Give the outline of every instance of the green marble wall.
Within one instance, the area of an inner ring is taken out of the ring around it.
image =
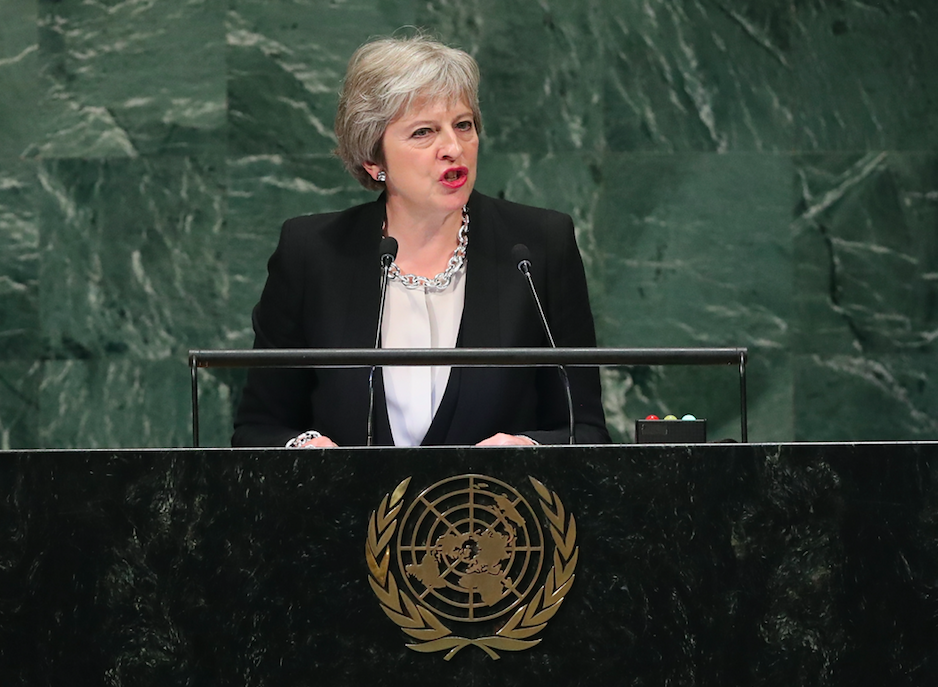
[[[250,310],[259,293],[282,219],[296,214],[337,209],[368,198],[330,156],[335,95],[349,54],[365,39],[408,25],[421,25],[475,54],[482,68],[485,130],[479,186],[485,192],[572,213],[588,270],[602,346],[749,346],[750,438],[754,441],[932,439],[938,437],[938,63],[938,4],[916,0],[468,0],[95,0],[3,0],[0,12],[0,448],[186,446],[189,441],[188,348],[250,346]],[[736,374],[723,368],[606,370],[605,389],[610,425],[623,438],[646,412],[692,412],[710,419],[711,437],[738,436]],[[203,442],[225,445],[240,374],[203,374]]]

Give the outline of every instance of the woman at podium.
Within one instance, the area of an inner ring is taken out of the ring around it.
[[[375,40],[359,48],[350,60],[336,114],[337,153],[351,174],[366,188],[381,193],[375,201],[338,212],[293,218],[284,223],[277,249],[268,262],[268,279],[253,315],[256,348],[369,348],[375,345],[382,275],[379,251],[383,237],[394,237],[399,247],[391,265],[380,332],[382,348],[541,347],[549,345],[526,279],[511,252],[520,244],[527,247],[531,272],[557,347],[595,347],[595,335],[584,272],[570,216],[488,197],[474,190],[482,119],[478,99],[479,67],[469,54],[419,36]],[[513,445],[568,443],[567,395],[556,368],[389,367],[375,372],[373,432],[375,445]],[[369,369],[251,369],[235,419],[233,445],[311,447],[365,445],[368,425]],[[568,372],[577,443],[607,443],[598,369],[571,367]]]

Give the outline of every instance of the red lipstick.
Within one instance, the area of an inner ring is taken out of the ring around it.
[[[469,176],[469,172],[468,168],[464,166],[448,168],[440,177],[440,182],[447,187],[455,189],[462,187],[468,180]]]

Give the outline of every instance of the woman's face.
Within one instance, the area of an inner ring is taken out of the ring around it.
[[[374,178],[382,168],[387,174],[386,186],[389,202],[404,203],[410,211],[420,214],[457,211],[466,204],[475,182],[477,169],[478,137],[471,108],[463,101],[452,104],[442,101],[417,103],[408,111],[389,125],[383,137],[384,165],[370,164],[365,167]]]

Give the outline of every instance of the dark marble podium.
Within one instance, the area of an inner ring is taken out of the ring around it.
[[[576,447],[521,449],[372,449],[313,451],[192,450],[3,452],[0,460],[0,685],[17,685],[536,685],[938,685],[938,443]],[[533,648],[491,656],[471,645],[445,661],[442,653],[419,653],[404,646],[411,640],[385,615],[370,585],[365,553],[370,518],[384,497],[407,477],[412,478],[404,501],[439,479],[478,473],[529,491],[533,476],[558,495],[575,519],[579,554],[574,583]]]

